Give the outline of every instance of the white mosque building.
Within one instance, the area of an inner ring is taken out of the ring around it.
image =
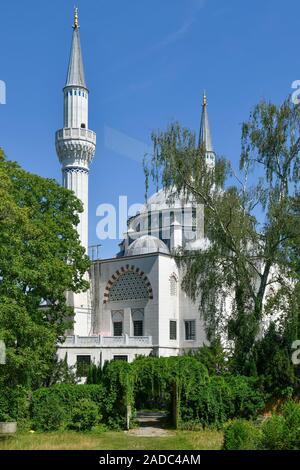
[[[138,355],[172,356],[181,354],[187,350],[199,348],[205,342],[205,333],[198,307],[181,289],[182,273],[172,254],[179,246],[191,250],[203,237],[202,211],[193,204],[177,197],[170,205],[166,192],[161,190],[148,199],[142,210],[128,220],[128,231],[120,246],[120,251],[114,258],[94,260],[88,275],[91,287],[87,293],[76,294],[68,293],[68,303],[74,307],[75,316],[74,326],[58,349],[58,356],[62,359],[66,357],[69,365],[103,364],[107,360],[119,359],[131,361]],[[62,167],[63,185],[74,192],[83,204],[84,210],[80,217],[78,229],[82,245],[88,250],[88,184],[89,168],[95,154],[96,135],[88,126],[88,106],[89,92],[86,85],[81,51],[77,9],[75,12],[71,51],[66,83],[64,89],[64,127],[56,132],[56,150]],[[208,120],[206,99],[204,96],[199,140],[201,145],[205,145],[207,163],[213,167],[215,159]]]

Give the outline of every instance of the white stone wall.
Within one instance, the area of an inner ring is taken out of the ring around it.
[[[131,348],[127,347],[121,348],[96,348],[66,347],[61,347],[58,351],[58,358],[62,360],[67,356],[67,361],[69,366],[76,366],[77,358],[78,355],[91,355],[91,363],[99,364],[104,365],[105,361],[110,361],[114,359],[114,356],[128,356],[128,362],[132,362],[136,357],[137,355],[141,355],[148,356],[151,352],[153,348]]]

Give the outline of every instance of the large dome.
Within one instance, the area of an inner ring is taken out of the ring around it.
[[[146,203],[140,211],[140,213],[143,213],[151,211],[168,210],[178,208],[189,207],[192,205],[193,201],[191,197],[186,198],[183,194],[177,195],[175,188],[167,190],[162,189],[155,193],[147,199]]]
[[[124,256],[132,256],[146,254],[155,253],[160,252],[158,253],[170,254],[169,250],[165,243],[156,237],[149,235],[144,235],[135,240],[127,249]]]

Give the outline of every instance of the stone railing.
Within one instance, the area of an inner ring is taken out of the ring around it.
[[[126,335],[120,336],[105,336],[99,335],[97,336],[91,336],[87,337],[79,336],[67,336],[64,343],[61,344],[61,347],[117,347],[121,346],[142,347],[147,347],[152,346],[152,336],[130,336]]]
[[[96,133],[91,130],[82,128],[65,128],[58,130],[56,133],[56,141],[64,140],[69,139],[82,139],[87,140],[95,144],[96,144]]]

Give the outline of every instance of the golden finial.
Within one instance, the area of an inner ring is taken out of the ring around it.
[[[206,92],[204,90],[203,99],[203,106],[206,106],[207,102]]]
[[[74,29],[78,29],[79,28],[78,17],[78,8],[76,7],[74,7],[74,23],[73,27]]]

